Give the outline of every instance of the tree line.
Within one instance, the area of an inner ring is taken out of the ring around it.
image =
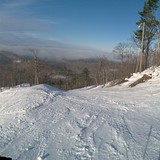
[[[108,60],[106,56],[102,56],[92,59],[73,60],[53,61],[46,61],[39,59],[37,55],[17,62],[4,64],[0,64],[0,87],[13,87],[20,84],[24,83],[28,83],[31,85],[44,84],[48,84],[64,90],[68,90],[78,88],[84,87],[92,85],[104,85],[108,82],[118,79],[119,77],[123,77],[134,71],[133,62],[132,57],[129,56],[127,62],[123,61],[123,67],[127,65],[127,70],[122,73],[121,70],[122,64],[118,61],[114,61]]]

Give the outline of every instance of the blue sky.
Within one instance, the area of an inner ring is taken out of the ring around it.
[[[128,41],[133,33],[137,28],[136,23],[140,18],[137,11],[142,11],[145,0],[97,0],[0,0],[0,46],[3,50],[5,48],[16,50],[17,52],[27,47],[34,48],[38,48],[43,56],[47,56],[66,57],[80,58],[83,57],[93,57],[102,54],[104,55],[112,52],[113,48],[120,42]]]

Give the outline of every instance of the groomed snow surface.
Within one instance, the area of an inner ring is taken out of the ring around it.
[[[32,87],[17,87],[0,92],[0,156],[12,157],[13,160],[160,160],[160,85],[159,68],[154,68],[139,74],[135,74],[124,84],[120,86],[110,87],[91,87],[64,92],[47,85],[39,85]],[[141,77],[143,73],[152,75],[153,78],[149,80],[149,81],[132,88],[127,87],[131,82],[137,78]]]

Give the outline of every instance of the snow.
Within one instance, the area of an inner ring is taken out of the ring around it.
[[[0,93],[0,156],[12,157],[13,160],[113,160],[143,160],[160,159],[160,105],[159,107],[160,101],[160,67],[155,68],[151,68],[141,73],[134,74],[127,82],[118,86],[110,87],[95,87],[93,86],[66,92],[57,89],[47,85],[39,85],[31,87],[27,86],[23,87],[9,88]],[[152,75],[152,79],[149,80],[132,88],[128,87],[128,86],[137,79],[142,77],[145,74]]]

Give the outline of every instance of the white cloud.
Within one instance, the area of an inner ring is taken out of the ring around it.
[[[53,30],[53,25],[57,24],[57,22],[55,22],[52,20],[48,18],[46,19],[38,16],[38,15],[34,17],[35,16],[31,16],[32,14],[32,13],[36,15],[34,10],[32,7],[38,2],[34,0],[10,0],[8,1],[3,2],[5,3],[0,2],[0,32],[11,31],[19,32],[26,31],[36,31],[49,32]]]
[[[26,50],[31,49],[37,49],[41,52],[39,52],[39,57],[46,58],[62,59],[63,58],[73,59],[84,58],[96,57],[99,55],[110,55],[105,52],[92,48],[70,44],[65,43],[53,40],[50,40],[44,39],[40,37],[32,32],[26,32],[22,34],[17,32],[18,33],[13,32],[9,32],[3,33],[4,32],[0,33],[0,37],[1,41],[0,46],[0,50],[3,50],[12,51],[19,54],[30,54],[29,51]]]
[[[32,3],[34,1],[32,0],[22,0],[24,1],[20,0],[16,0],[12,1],[14,0],[10,1],[12,0],[5,2],[2,4],[1,3],[1,7],[5,8],[3,9],[8,9],[6,8],[10,9],[20,7],[26,6]]]
[[[42,23],[44,22],[39,19],[31,18],[24,18],[26,19],[21,18],[17,18],[7,15],[9,16],[5,15],[0,15],[1,19],[0,17],[0,32],[7,31],[5,32],[13,31],[17,32],[28,31],[32,31],[36,32],[40,31],[45,32],[51,32],[53,30],[50,25],[50,22],[46,23]]]
[[[26,40],[25,39],[32,41],[34,37],[38,38],[47,39],[47,35],[54,36],[53,31],[54,25],[58,24],[60,23],[56,22],[48,17],[42,17],[34,10],[37,5],[40,1],[40,0],[10,0],[8,1],[0,2],[0,33],[1,41],[0,43],[3,44],[3,41],[6,42],[8,37],[8,42],[14,38],[17,43],[19,42],[19,37],[23,37],[22,38],[25,44]],[[32,14],[36,16],[31,16]]]
[[[61,58],[85,58],[105,54],[104,52],[89,48],[81,47],[76,47],[72,45],[67,44],[56,41],[53,40],[54,39],[54,29],[53,31],[54,25],[58,24],[60,23],[56,22],[52,19],[47,18],[38,16],[28,16],[35,12],[31,9],[29,14],[28,13],[24,13],[23,8],[28,8],[31,6],[32,9],[32,4],[36,5],[35,4],[34,2],[38,2],[38,0],[10,0],[5,3],[1,4],[1,1],[0,4],[0,50],[5,50],[14,51],[15,53],[24,54],[28,54],[27,49],[31,48],[35,48],[40,50],[39,56],[40,55],[41,57],[56,58],[60,59]],[[53,39],[49,40],[52,36],[53,38]],[[45,2],[48,0],[44,0]]]
[[[97,56],[104,55],[108,56],[110,59],[110,55],[104,52],[99,51],[95,50],[87,50],[81,49],[65,48],[61,47],[59,48],[54,47],[38,46],[33,45],[33,46],[15,46],[0,45],[1,50],[5,50],[13,52],[20,55],[31,55],[31,52],[30,54],[29,49],[38,49],[39,51],[38,53],[38,57],[52,59],[78,59],[93,58],[97,58]]]

